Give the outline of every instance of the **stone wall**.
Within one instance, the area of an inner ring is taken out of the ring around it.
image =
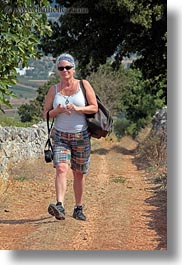
[[[39,124],[38,124],[28,128],[10,127],[0,127],[0,185],[6,184],[9,177],[8,170],[13,163],[19,163],[22,159],[35,158],[41,156],[43,156],[45,143],[47,139],[47,130],[46,123],[44,122]]]
[[[155,135],[162,134],[163,134],[163,140],[167,150],[167,106],[166,106],[164,107],[155,114],[152,121],[153,128],[151,129],[153,129],[153,133],[157,134]]]
[[[166,131],[167,131],[167,106],[164,107],[160,110],[157,112],[156,113],[153,118],[152,125],[153,123],[153,129],[157,130],[161,130],[162,129]]]

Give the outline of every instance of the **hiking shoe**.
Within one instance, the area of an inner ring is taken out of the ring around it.
[[[55,205],[56,204],[50,204],[48,208],[48,213],[53,216],[55,216],[56,219],[60,220],[64,220],[65,218],[65,211],[63,207],[61,202],[59,202]]]
[[[83,207],[82,206],[78,206],[74,208],[73,214],[73,218],[77,219],[78,220],[86,221],[86,217],[83,213],[82,211]]]

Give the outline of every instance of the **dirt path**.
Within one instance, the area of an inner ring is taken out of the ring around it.
[[[145,180],[143,171],[139,171],[133,161],[134,156],[132,151],[136,146],[136,142],[126,137],[119,143],[106,142],[101,140],[92,142],[92,151],[90,172],[86,177],[86,185],[84,197],[85,206],[84,211],[87,217],[87,222],[78,221],[72,218],[72,214],[74,202],[72,187],[72,177],[71,170],[68,179],[68,186],[65,200],[66,214],[66,219],[63,221],[59,221],[52,217],[47,213],[47,207],[50,202],[55,202],[54,179],[55,172],[51,164],[46,164],[42,158],[36,160],[23,163],[12,169],[12,176],[15,179],[10,184],[6,192],[1,196],[0,211],[0,249],[47,250],[56,250],[60,249],[67,250],[145,250],[166,249],[166,217],[165,198],[164,194],[160,193],[160,198],[154,189],[153,185]]]

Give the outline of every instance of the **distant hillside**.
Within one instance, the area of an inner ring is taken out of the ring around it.
[[[36,90],[38,89],[30,86],[29,87],[25,85],[24,87],[22,84],[17,83],[17,85],[14,85],[11,89],[16,96],[16,97],[21,99],[22,98],[28,99],[32,99],[36,97]]]
[[[49,75],[54,74],[54,72],[55,62],[54,64],[55,59],[51,56],[44,56],[40,59],[35,60],[31,59],[28,64],[28,67],[23,68],[21,64],[20,64],[18,69],[17,67],[18,80],[22,80],[20,79],[27,80],[25,79],[32,80],[46,80],[51,76]]]
[[[55,61],[53,57],[51,56],[43,56],[41,59],[37,60],[30,60],[28,64],[28,67],[25,68],[24,69],[20,63],[17,69],[17,81],[16,85],[10,87],[9,89],[14,93],[16,97],[14,98],[15,97],[10,98],[10,102],[12,106],[12,109],[5,106],[3,108],[5,112],[4,114],[0,112],[0,120],[5,117],[11,117],[14,119],[18,120],[19,116],[17,112],[18,107],[22,105],[23,104],[28,103],[32,100],[36,98],[37,93],[37,89],[50,79],[55,74],[54,69],[55,65]]]
[[[17,84],[11,87],[10,90],[13,91],[17,98],[19,98],[32,99],[36,97],[36,91],[38,87],[42,85],[53,75],[54,75],[54,58],[51,56],[43,56],[41,59],[37,60],[30,60],[28,64],[28,67],[22,68],[22,67],[21,63],[17,69],[17,77],[18,81]]]

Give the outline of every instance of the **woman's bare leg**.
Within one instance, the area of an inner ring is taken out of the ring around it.
[[[82,205],[83,193],[85,181],[84,175],[80,172],[73,171],[74,180],[73,184],[73,188],[75,196],[75,205]]]
[[[57,202],[62,202],[63,205],[64,203],[64,199],[66,191],[67,185],[67,174],[69,169],[69,165],[65,163],[61,163],[56,166],[56,177],[55,181],[56,195]]]

